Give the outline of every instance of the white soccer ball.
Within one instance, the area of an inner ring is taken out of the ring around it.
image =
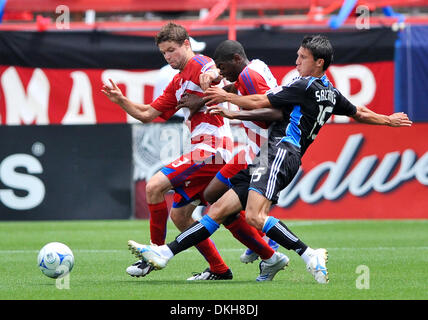
[[[43,274],[51,278],[57,278],[61,276],[64,276],[69,273],[72,269],[74,265],[74,256],[70,248],[62,243],[56,242],[52,242],[45,245],[40,251],[38,255],[38,265]]]

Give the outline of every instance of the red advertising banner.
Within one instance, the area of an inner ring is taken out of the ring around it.
[[[131,101],[142,103],[150,103],[153,99],[155,90],[160,76],[159,70],[80,69],[65,69],[33,68],[9,66],[0,66],[0,125],[16,125],[79,124],[123,123],[136,122],[117,106],[109,101],[100,91],[103,83],[108,83],[108,79],[113,79]],[[393,97],[394,69],[392,61],[342,65],[334,65],[329,68],[327,74],[332,83],[352,102],[356,105],[365,105],[376,112],[389,114],[393,112]],[[294,67],[284,66],[272,66],[272,71],[279,83],[284,85],[297,75]],[[348,122],[348,117],[334,119],[334,122]]]
[[[330,124],[325,126],[318,135],[316,140],[309,148],[302,160],[301,170],[291,186],[281,192],[278,206],[274,208],[273,214],[279,218],[288,219],[428,219],[428,138],[428,123],[417,123],[409,128],[395,128],[357,124]]]

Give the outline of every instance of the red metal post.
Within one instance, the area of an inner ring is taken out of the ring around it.
[[[229,24],[228,39],[231,40],[236,40],[236,0],[232,0],[230,1],[229,12]]]

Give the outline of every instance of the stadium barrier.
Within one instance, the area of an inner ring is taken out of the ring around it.
[[[132,167],[131,130],[128,125],[113,124],[92,126],[79,125],[61,126],[0,126],[0,220],[63,220],[86,219],[122,219],[130,217],[132,208],[131,197],[131,179]]]

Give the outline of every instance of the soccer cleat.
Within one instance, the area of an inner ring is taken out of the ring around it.
[[[309,272],[313,275],[315,279],[318,283],[325,284],[329,282],[328,271],[326,266],[328,259],[328,253],[326,249],[322,248],[314,250],[314,252],[309,256],[311,257],[306,267],[308,271]]]
[[[130,276],[135,277],[143,277],[150,273],[154,268],[144,260],[140,260],[138,261],[127,268],[126,271]]]
[[[188,281],[199,280],[229,280],[233,279],[233,275],[231,270],[229,268],[226,272],[222,273],[215,273],[213,272],[208,268],[203,271],[204,272],[198,273],[194,273],[193,276],[187,279]]]
[[[151,245],[146,245],[140,244],[132,240],[128,240],[128,247],[135,256],[145,261],[157,270],[165,268],[169,260],[169,259],[162,255],[159,250],[157,246]]]
[[[286,255],[279,252],[275,252],[274,256],[276,257],[275,261],[272,263],[267,263],[266,260],[262,260],[259,265],[260,273],[258,277],[257,276],[256,281],[271,281],[278,272],[286,267],[289,263],[289,259]]]
[[[250,249],[247,248],[244,253],[240,256],[240,260],[241,262],[246,264],[248,263],[252,263],[259,258],[259,255],[255,252]]]
[[[250,249],[246,249],[244,253],[240,256],[240,260],[241,262],[246,264],[248,263],[252,263],[259,258],[259,255],[255,252]],[[268,241],[268,245],[275,251],[277,251],[279,247],[279,244],[274,241],[275,240],[269,239]]]

